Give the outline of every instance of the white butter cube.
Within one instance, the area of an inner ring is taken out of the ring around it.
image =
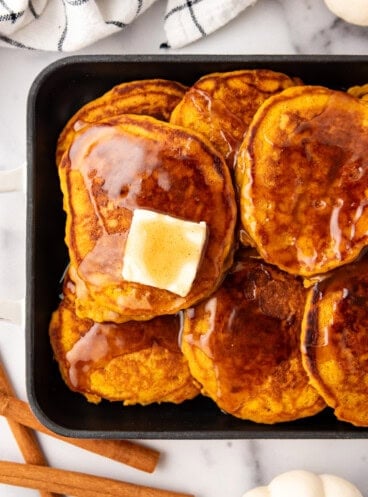
[[[197,272],[206,240],[207,232],[206,223],[202,221],[198,223],[180,219],[164,214],[144,209],[136,209],[134,211],[124,253],[122,275],[125,280],[167,290],[184,297],[189,293]]]

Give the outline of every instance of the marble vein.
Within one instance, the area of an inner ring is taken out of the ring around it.
[[[288,26],[289,34],[291,43],[296,53],[301,54],[308,54],[363,53],[368,53],[368,28],[351,25],[338,18],[331,12],[327,8],[322,0],[301,0],[297,2],[294,0],[277,0],[278,4],[282,7],[284,16]]]

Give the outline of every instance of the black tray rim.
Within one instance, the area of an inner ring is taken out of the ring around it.
[[[340,64],[368,64],[368,55],[286,54],[224,54],[220,55],[210,54],[129,54],[125,55],[105,54],[93,55],[69,55],[52,62],[42,69],[33,81],[28,92],[26,108],[27,186],[26,209],[26,303],[25,308],[26,380],[26,388],[28,400],[33,413],[44,426],[53,432],[65,437],[74,438],[117,439],[173,439],[182,440],[229,439],[234,440],[261,439],[363,439],[368,438],[368,429],[356,427],[347,423],[341,423],[340,429],[316,430],[291,428],[282,424],[270,425],[255,424],[252,430],[191,430],[181,431],[163,430],[131,431],[119,430],[115,431],[103,430],[77,430],[66,428],[52,421],[44,412],[38,402],[32,378],[34,363],[33,357],[35,304],[33,291],[35,278],[34,271],[34,249],[33,244],[35,229],[35,221],[32,191],[35,180],[33,166],[33,141],[34,111],[38,92],[52,74],[67,67],[80,64],[135,63],[139,64],[146,63],[170,64],[175,63],[209,63],[270,64],[274,63],[323,64],[331,65]],[[272,426],[278,427],[272,431]]]

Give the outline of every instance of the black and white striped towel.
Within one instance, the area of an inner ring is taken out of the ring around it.
[[[153,4],[157,0],[0,0],[0,46],[8,46],[55,51],[75,51],[123,29]],[[166,36],[168,47],[179,48],[211,33],[233,19],[242,11],[257,0],[167,0],[166,13],[163,23],[163,40]]]

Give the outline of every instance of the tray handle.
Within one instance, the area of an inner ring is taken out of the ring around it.
[[[26,163],[21,166],[10,170],[0,170],[0,193],[11,192],[26,192]],[[9,321],[15,324],[23,327],[24,323],[25,309],[25,299],[23,298],[18,300],[4,299],[0,299],[0,321],[3,320]]]
[[[5,299],[0,299],[0,322],[4,320],[5,321],[9,321],[18,326],[24,327],[25,320],[24,315],[25,317],[25,298],[17,300]]]
[[[26,190],[26,167],[24,163],[23,165],[17,168],[9,170],[0,170],[0,193],[5,192],[12,192],[16,191],[25,192]]]

